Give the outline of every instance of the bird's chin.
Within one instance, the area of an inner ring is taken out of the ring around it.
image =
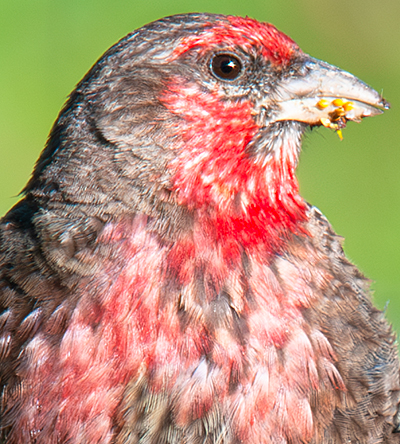
[[[274,121],[260,128],[257,134],[252,141],[246,148],[247,154],[255,159],[255,163],[264,167],[272,160],[286,153],[290,158],[287,159],[293,167],[297,166],[298,158],[301,148],[301,143],[303,135],[310,127],[309,123],[293,120],[287,120],[285,121]],[[282,150],[286,151],[283,154]]]

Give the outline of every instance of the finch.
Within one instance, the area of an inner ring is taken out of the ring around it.
[[[203,444],[398,443],[399,367],[394,333],[382,313],[372,304],[368,281],[343,253],[341,242],[322,213],[301,198],[295,173],[304,132],[311,127],[323,125],[340,133],[348,122],[379,114],[389,105],[377,92],[349,73],[306,55],[291,39],[271,25],[246,18],[208,14],[188,14],[164,18],[129,34],[104,54],[73,91],[57,119],[21,199],[0,222],[0,442],[8,444]]]

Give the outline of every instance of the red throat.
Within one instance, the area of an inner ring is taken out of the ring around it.
[[[287,138],[278,144],[268,158],[262,156],[258,159],[249,153],[248,147],[259,129],[252,115],[253,106],[251,102],[242,100],[223,100],[218,92],[206,93],[194,84],[176,81],[169,85],[161,99],[170,111],[182,117],[182,124],[177,131],[183,142],[177,149],[179,153],[170,166],[175,172],[173,179],[173,187],[179,203],[194,211],[203,229],[209,227],[207,238],[224,244],[234,242],[247,249],[262,244],[272,251],[277,251],[284,240],[290,233],[301,234],[300,222],[306,220],[306,205],[298,193],[298,185],[295,173],[298,152],[297,141]]]

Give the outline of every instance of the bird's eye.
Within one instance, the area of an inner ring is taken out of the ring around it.
[[[210,66],[212,73],[218,78],[222,80],[234,80],[240,76],[242,69],[242,64],[238,58],[231,54],[217,54],[212,58]]]

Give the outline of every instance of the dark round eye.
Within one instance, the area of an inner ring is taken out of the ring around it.
[[[236,56],[229,54],[217,54],[212,58],[211,63],[211,70],[214,75],[220,79],[225,80],[234,80],[240,76],[242,69],[242,65],[240,61]]]

